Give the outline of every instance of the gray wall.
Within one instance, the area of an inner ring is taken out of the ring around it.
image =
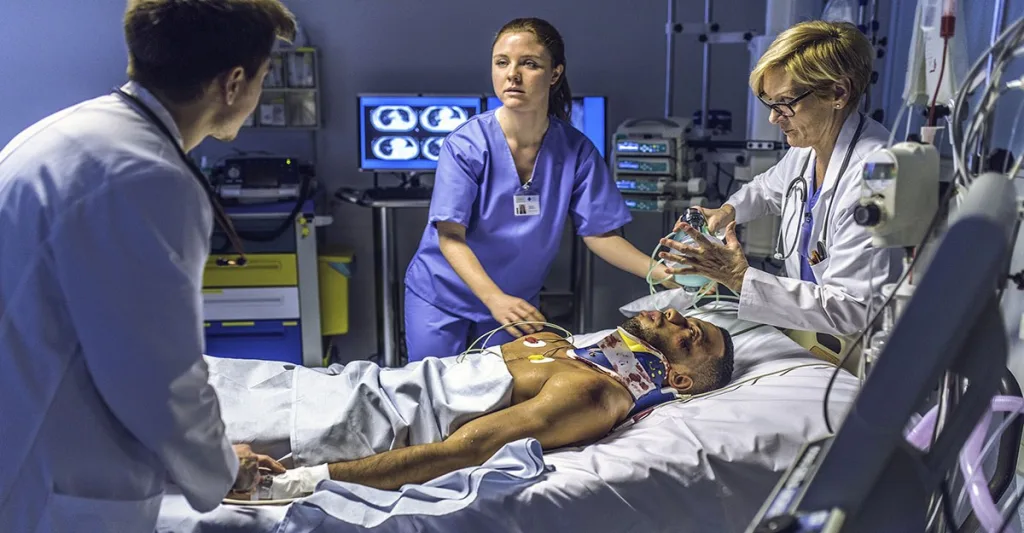
[[[370,177],[357,172],[355,97],[359,92],[490,92],[489,45],[496,30],[511,17],[538,16],[554,22],[567,41],[568,75],[574,91],[608,95],[610,129],[626,118],[663,113],[665,1],[592,0],[580,1],[523,0],[515,2],[450,0],[287,0],[322,56],[324,129],[318,133],[245,131],[231,147],[215,141],[204,142],[197,153],[217,157],[233,147],[244,150],[263,149],[317,159],[319,179],[330,192],[341,186],[369,187]],[[0,0],[0,139],[0,145],[37,120],[61,108],[105,92],[124,80],[125,53],[121,25],[124,0]],[[337,340],[349,357],[364,357],[374,352],[376,339],[370,211],[349,205],[330,206],[336,222],[325,231],[328,242],[354,248],[358,262],[351,289],[352,333]],[[734,131],[744,132],[749,58],[744,45],[719,45],[712,54],[710,106],[734,111]],[[595,327],[606,327],[618,322],[617,307],[647,292],[644,282],[597,262],[594,303]],[[701,50],[695,39],[683,35],[676,47],[676,114],[690,115],[700,104]],[[760,1],[717,0],[715,18],[725,31],[763,28],[765,3]],[[425,212],[409,211],[399,215],[399,258],[403,266],[414,251],[425,222]],[[625,235],[643,251],[652,249],[662,229],[660,216],[638,214]],[[992,0],[971,0],[969,27],[985,42]],[[678,0],[679,21],[699,22],[704,14],[702,0]],[[562,254],[552,273],[552,285],[564,286],[568,277],[568,254]],[[891,90],[893,110],[901,92],[905,50],[895,69],[898,80]],[[901,27],[909,27],[914,1],[897,2]],[[907,32],[901,32],[890,50],[899,58],[900,39],[909,40]],[[880,12],[884,27],[891,3],[883,0]],[[1010,17],[1020,15],[1020,1],[1011,3]],[[972,45],[973,56],[982,49]]]

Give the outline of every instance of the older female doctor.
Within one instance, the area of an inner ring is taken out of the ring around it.
[[[770,120],[782,129],[791,147],[780,162],[732,195],[720,209],[703,209],[710,231],[726,230],[725,246],[709,241],[683,222],[676,227],[696,237],[698,244],[688,247],[667,239],[661,242],[678,253],[662,253],[663,258],[684,264],[673,273],[700,273],[740,294],[739,318],[787,328],[848,336],[866,326],[867,305],[890,275],[890,251],[872,248],[870,233],[854,222],[853,211],[857,205],[862,183],[861,164],[866,155],[886,145],[888,134],[884,127],[856,110],[858,100],[868,86],[874,54],[869,41],[852,24],[812,21],[799,24],[781,33],[758,62],[750,77],[750,86],[763,104],[771,109]],[[789,277],[774,276],[749,266],[735,236],[735,226],[771,213],[783,216],[779,248]]]
[[[614,232],[632,219],[606,164],[590,141],[570,125],[571,95],[565,72],[564,42],[555,28],[543,19],[514,19],[500,30],[492,47],[492,84],[504,107],[471,118],[447,137],[439,159],[428,224],[406,276],[405,322],[407,351],[411,362],[430,356],[448,356],[464,352],[469,339],[502,326],[510,326],[491,338],[494,344],[540,329],[534,325],[513,326],[516,322],[545,320],[536,307],[541,286],[558,250],[567,216],[571,215],[577,232],[595,254],[617,267],[644,277],[651,259]],[[668,277],[663,267],[657,273]]]

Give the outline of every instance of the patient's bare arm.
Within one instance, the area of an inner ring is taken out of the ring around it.
[[[545,450],[596,439],[605,435],[630,409],[629,396],[613,384],[588,374],[563,373],[552,376],[537,396],[527,401],[469,422],[443,442],[398,449],[358,460],[328,465],[331,479],[352,482],[391,491],[409,483],[422,483],[458,469],[482,464],[504,445],[522,438],[532,437],[538,440]]]

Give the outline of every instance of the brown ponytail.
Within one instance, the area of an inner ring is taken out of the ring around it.
[[[564,121],[569,122],[571,117],[572,107],[572,95],[568,80],[563,70],[560,80],[554,84],[549,94],[549,115],[554,116]]]

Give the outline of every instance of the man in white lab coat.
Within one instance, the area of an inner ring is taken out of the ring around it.
[[[277,0],[130,0],[124,21],[131,81],[117,92],[65,109],[28,128],[0,151],[0,462],[0,532],[50,531],[111,532],[153,531],[166,481],[176,483],[197,511],[210,511],[233,487],[244,490],[254,482],[256,464],[281,467],[241,446],[234,449],[226,439],[217,398],[209,384],[202,355],[201,278],[209,247],[214,211],[203,185],[183,156],[208,135],[230,141],[258,103],[274,40],[294,37],[295,20]]]

